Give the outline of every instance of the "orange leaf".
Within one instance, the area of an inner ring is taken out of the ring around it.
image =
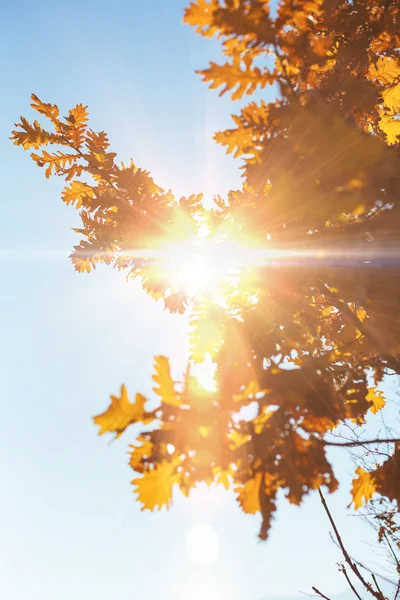
[[[32,108],[49,118],[55,125],[58,121],[59,110],[57,105],[50,105],[52,104],[42,102],[35,94],[31,94],[31,98],[33,102],[31,104]]]
[[[62,200],[67,204],[75,204],[75,206],[78,210],[82,204],[82,200],[84,196],[88,196],[92,198],[94,194],[93,188],[87,184],[83,182],[75,180],[76,181],[72,181],[70,187],[66,186],[62,193]]]
[[[260,487],[262,476],[262,472],[257,472],[254,477],[250,479],[244,484],[235,488],[234,491],[238,494],[237,498],[241,507],[242,507],[243,511],[250,514],[254,514],[260,511]]]

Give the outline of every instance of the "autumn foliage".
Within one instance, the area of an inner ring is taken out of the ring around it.
[[[105,133],[89,130],[87,108],[79,104],[61,119],[58,108],[32,95],[32,108],[47,119],[49,130],[22,117],[13,134],[14,143],[26,149],[47,177],[58,175],[67,181],[61,199],[79,210],[82,223],[77,232],[81,238],[70,257],[77,271],[90,272],[99,263],[110,264],[141,280],[144,290],[172,312],[191,313],[191,357],[182,382],[173,382],[167,357],[154,358],[155,404],[138,393],[130,397],[124,385],[105,412],[94,418],[101,432],[120,436],[131,424],[149,424],[130,447],[130,464],[135,473],[133,485],[143,509],[169,507],[175,483],[186,496],[199,481],[232,487],[244,513],[261,513],[261,538],[266,540],[280,490],[294,504],[321,485],[332,492],[339,486],[326,452],[334,431],[345,423],[362,424],[386,405],[379,385],[387,372],[400,374],[400,272],[394,256],[400,228],[399,110],[400,104],[400,7],[395,1],[363,0],[281,0],[273,13],[267,0],[196,0],[186,9],[184,18],[199,34],[220,39],[223,59],[199,72],[210,87],[238,99],[274,84],[280,92],[274,102],[252,100],[234,117],[232,128],[215,134],[215,140],[242,161],[243,187],[224,198],[214,197],[214,209],[204,209],[201,194],[179,199],[157,186],[146,170],[116,162]],[[356,510],[376,493],[400,504],[400,445],[391,444],[391,456],[370,473],[358,465],[351,493]],[[190,290],[181,276],[182,254],[196,239],[208,262],[217,264],[212,287]],[[215,364],[215,391],[206,391],[191,373],[191,365],[208,359]]]

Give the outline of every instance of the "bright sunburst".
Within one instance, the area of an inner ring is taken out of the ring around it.
[[[200,293],[211,294],[217,291],[222,282],[226,279],[235,275],[239,265],[239,261],[243,259],[243,255],[235,242],[231,241],[225,241],[215,242],[204,239],[196,239],[192,241],[171,244],[166,247],[161,261],[171,279],[171,283],[175,286],[186,291],[190,295]]]

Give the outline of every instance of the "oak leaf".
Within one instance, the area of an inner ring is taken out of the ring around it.
[[[213,467],[213,475],[216,483],[218,484],[222,484],[227,491],[230,487],[231,483],[230,477],[232,477],[232,473],[230,469],[225,470],[218,466],[214,466],[216,467]]]
[[[351,491],[352,498],[352,502],[356,510],[360,508],[363,503],[363,499],[366,503],[371,499],[376,490],[376,485],[375,478],[369,473],[360,467],[356,469],[357,478],[353,479],[353,485]]]
[[[160,397],[163,404],[177,407],[181,405],[181,398],[174,388],[174,383],[171,377],[169,361],[167,357],[163,356],[155,356],[155,373],[153,376],[153,381],[158,385],[152,389]]]
[[[252,479],[247,480],[244,484],[237,486],[234,490],[237,495],[237,499],[241,507],[245,513],[254,514],[261,510],[260,503],[260,487],[262,479],[262,472],[257,472]]]
[[[89,185],[83,182],[78,180],[73,180],[70,185],[65,187],[62,193],[62,200],[67,204],[74,204],[77,209],[81,208],[83,196],[94,197],[94,192],[93,188]]]
[[[206,36],[211,37],[217,29],[217,27],[213,25],[214,21],[214,11],[219,8],[218,0],[210,0],[209,2],[206,0],[195,0],[185,9],[184,18],[184,22],[192,26],[196,26],[196,32]]]
[[[14,145],[21,145],[26,150],[32,148],[39,149],[41,146],[51,144],[62,144],[63,142],[59,135],[45,131],[36,120],[31,124],[25,118],[21,116],[21,122],[14,125],[22,130],[16,130],[12,131],[12,138],[14,142]]]
[[[374,387],[375,388],[368,388],[368,393],[366,397],[366,400],[371,403],[370,411],[375,414],[381,410],[386,405],[386,401],[383,392]]]
[[[56,126],[58,122],[59,109],[56,105],[52,105],[49,103],[45,103],[40,100],[35,94],[31,94],[32,103],[31,104],[32,108],[38,112],[49,118]]]
[[[131,483],[135,486],[134,490],[137,495],[138,500],[142,505],[141,510],[153,510],[158,507],[159,511],[165,505],[168,509],[172,500],[172,490],[175,483],[178,483],[180,477],[176,470],[181,461],[179,457],[170,462],[164,461],[157,465],[152,469],[145,472],[142,477],[134,479]]]
[[[149,423],[153,420],[153,416],[145,411],[146,398],[137,392],[134,404],[130,402],[125,385],[121,385],[121,397],[111,395],[111,403],[108,409],[103,413],[93,418],[94,423],[100,426],[99,436],[109,432],[116,432],[116,438],[120,437],[125,430],[129,425],[140,421],[142,423]]]
[[[137,446],[132,444],[128,446],[131,448],[129,464],[134,471],[143,472],[142,459],[150,456],[153,448],[153,443],[148,439],[142,435],[137,437],[136,441],[141,444]]]
[[[53,171],[56,173],[65,168],[67,165],[72,163],[77,160],[78,156],[74,154],[65,153],[61,151],[51,154],[45,150],[43,150],[41,155],[37,155],[32,153],[31,158],[36,162],[39,167],[43,167],[46,165],[45,175],[47,179],[52,175]]]
[[[380,116],[379,125],[380,129],[384,132],[388,145],[396,144],[399,140],[400,136],[400,121],[397,117],[397,113],[390,111],[386,111],[383,109],[379,109]]]
[[[392,84],[396,80],[400,78],[400,63],[392,57],[380,57],[375,64],[371,64],[369,67],[369,73],[372,78],[380,83],[384,85]]]

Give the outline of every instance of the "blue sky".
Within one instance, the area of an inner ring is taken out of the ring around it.
[[[0,158],[3,202],[0,243],[2,360],[0,381],[2,404],[0,526],[0,596],[8,600],[137,600],[198,600],[264,600],[270,598],[299,598],[314,585],[329,595],[346,599],[345,584],[334,563],[341,558],[328,537],[328,523],[316,497],[308,498],[300,509],[281,501],[269,542],[264,545],[257,540],[258,518],[241,514],[230,492],[201,489],[188,501],[177,494],[171,512],[142,513],[132,494],[126,450],[134,435],[129,433],[113,444],[98,435],[90,419],[106,407],[109,395],[125,383],[130,391],[151,395],[152,358],[157,354],[170,355],[174,372],[179,374],[187,357],[187,323],[185,317],[171,316],[122,275],[104,267],[89,275],[76,274],[67,258],[77,238],[70,229],[78,224],[78,213],[60,203],[62,180],[48,180],[23,152],[8,140],[12,127],[21,114],[33,118],[28,99],[32,91],[45,101],[57,103],[64,112],[79,101],[89,105],[92,128],[105,129],[120,160],[132,159],[151,172],[157,183],[181,195],[194,192],[223,193],[239,184],[238,165],[212,142],[212,133],[230,124],[229,114],[240,106],[209,91],[193,71],[218,58],[218,43],[202,39],[181,22],[184,0],[89,2],[24,2],[2,3],[0,14],[3,92],[0,99]],[[335,457],[344,472],[341,490],[329,499],[339,525],[355,556],[368,561],[371,532],[344,508],[349,501],[350,463]],[[185,538],[198,521],[209,521],[219,535],[220,553],[214,565],[202,570],[191,564],[185,552]]]

